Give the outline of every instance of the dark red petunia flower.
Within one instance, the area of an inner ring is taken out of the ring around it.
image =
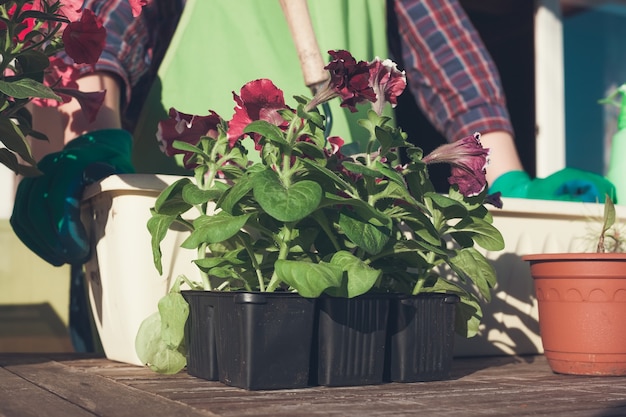
[[[481,146],[479,133],[476,133],[472,136],[468,136],[453,143],[445,144],[440,146],[423,158],[423,162],[427,164],[436,163],[447,163],[451,164],[451,175],[448,179],[450,184],[457,184],[461,193],[467,197],[476,195],[483,191],[486,186],[486,166],[488,162],[489,150]]]
[[[349,108],[352,112],[356,112],[356,104],[366,101],[376,102],[376,95],[369,83],[370,76],[368,63],[364,61],[357,62],[353,56],[347,51],[341,50],[327,52],[334,58],[325,68],[330,71],[331,77],[330,82],[337,93],[341,96],[342,100],[341,106]]]
[[[158,125],[157,138],[161,151],[168,156],[179,154],[183,155],[183,163],[186,169],[194,169],[198,165],[190,162],[193,153],[177,149],[172,146],[175,140],[186,142],[193,145],[197,145],[201,137],[206,136],[216,139],[218,136],[218,130],[217,126],[221,123],[222,118],[212,110],[208,116],[198,116],[183,113],[171,108],[169,111],[169,118],[165,120],[160,121]]]
[[[377,97],[373,107],[377,114],[381,115],[385,104],[390,103],[392,107],[396,107],[397,103],[397,97],[403,92],[407,85],[405,72],[398,70],[396,63],[389,59],[382,61],[377,57],[370,64],[369,70],[370,74],[370,83]]]
[[[106,30],[103,26],[101,21],[90,9],[83,9],[80,20],[69,23],[63,32],[62,38],[66,53],[77,63],[95,64],[98,60],[105,46]]]
[[[240,139],[244,136],[243,132],[246,126],[253,121],[264,120],[279,127],[288,125],[277,110],[289,109],[285,103],[283,91],[276,87],[270,79],[259,79],[246,83],[241,89],[239,96],[233,91],[233,96],[236,104],[234,116],[228,124],[228,138],[231,148]]]

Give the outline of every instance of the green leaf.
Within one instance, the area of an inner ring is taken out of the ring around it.
[[[474,283],[484,298],[488,301],[491,299],[491,294],[490,289],[496,285],[496,276],[495,271],[491,263],[479,251],[474,248],[464,248],[458,251],[457,255],[449,259],[449,263],[455,272]]]
[[[331,295],[337,297],[346,297],[350,298],[358,296],[370,291],[382,275],[382,271],[371,267],[362,260],[355,256],[351,253],[346,251],[339,251],[333,255],[330,261],[330,265],[335,265],[343,270],[347,275],[347,279],[343,281],[345,284],[340,287],[327,288],[326,292]]]
[[[160,244],[165,237],[171,225],[176,219],[176,215],[166,215],[158,214],[153,212],[151,217],[147,223],[147,228],[151,235],[151,244],[153,256],[153,262],[160,275],[162,274],[162,253],[160,248]]]
[[[294,149],[303,152],[301,153],[308,156],[306,157],[313,158],[319,160],[324,160],[323,163],[325,163],[325,156],[323,150],[319,148],[319,147],[312,143],[303,141],[295,142]]]
[[[22,176],[28,177],[40,175],[43,173],[34,166],[19,164],[16,155],[6,148],[0,148],[0,163],[4,165],[10,169],[17,174],[24,175]]]
[[[0,79],[0,92],[10,97],[18,99],[24,99],[36,97],[41,98],[53,99],[58,101],[62,101],[61,97],[54,93],[52,89],[30,78],[23,78],[18,80],[9,82]]]
[[[20,53],[16,58],[20,65],[23,74],[28,76],[30,78],[34,78],[40,81],[43,79],[43,72],[49,65],[49,59],[46,55],[39,51],[31,49]]]
[[[192,261],[202,270],[207,271],[212,268],[216,267],[227,262],[223,259],[220,257],[207,256],[209,257],[199,259]]]
[[[505,245],[504,239],[498,229],[488,222],[479,218],[471,217],[465,219],[468,221],[462,221],[455,225],[454,230],[455,231],[450,233],[454,236],[459,233],[469,233],[476,244],[489,251],[498,251],[504,249]]]
[[[220,189],[213,188],[206,190],[202,190],[194,184],[190,182],[183,187],[182,192],[182,199],[187,203],[193,205],[197,205],[209,202],[210,201],[216,201],[220,198],[224,191]]]
[[[281,281],[287,284],[293,288],[303,297],[315,298],[320,296],[327,288],[338,287],[342,286],[343,274],[343,270],[339,267],[323,262],[317,263],[289,260],[277,260],[274,265],[276,273]]]
[[[467,208],[463,204],[456,200],[450,198],[444,195],[433,192],[425,192],[425,198],[429,198],[435,205],[441,209],[446,219],[458,218],[462,218],[467,216],[468,212]]]
[[[308,180],[303,180],[293,183],[287,187],[283,185],[276,173],[270,170],[267,170],[255,177],[253,192],[255,197],[262,209],[275,219],[285,222],[296,222],[306,217],[318,208],[321,201],[323,192],[321,186],[316,182]]]
[[[184,177],[171,184],[162,191],[156,200],[154,209],[158,214],[171,215],[177,216],[184,213],[192,207],[192,205],[185,201],[183,197],[183,192],[184,188],[190,185],[193,186],[193,184],[189,178]]]
[[[375,126],[374,130],[376,138],[381,146],[380,151],[381,155],[387,155],[392,149],[407,146],[406,140],[406,135],[401,130],[392,128],[387,129],[380,126]]]
[[[222,197],[218,203],[218,207],[227,212],[234,215],[233,211],[237,203],[246,195],[252,190],[255,175],[248,175],[247,180],[243,177],[238,181],[228,190],[224,193]]]
[[[340,211],[339,220],[339,225],[341,229],[353,243],[371,255],[375,255],[381,252],[389,240],[392,232],[392,220],[388,218],[386,223],[382,224],[378,221],[374,224],[370,221],[374,220],[380,220],[373,217],[367,218],[363,218],[364,211],[358,212],[344,209]]]
[[[403,220],[411,231],[415,237],[419,238],[432,245],[437,246],[441,246],[441,238],[439,233],[432,223],[429,217],[421,211],[413,211],[408,215],[402,218]]]
[[[403,188],[405,188],[405,182],[401,173],[390,167],[384,164],[379,161],[377,161],[375,165],[377,170],[383,175],[387,178]]]
[[[180,293],[181,292],[171,291],[159,300],[158,304],[158,308],[161,318],[161,338],[168,346],[177,348],[184,343],[184,336],[185,324],[189,314],[189,306]]]
[[[333,183],[338,184],[339,188],[343,190],[351,188],[351,186],[341,178],[332,171],[313,162],[306,159],[301,159],[300,162],[302,162],[305,166],[322,174],[327,178],[333,181]]]
[[[135,349],[140,360],[154,371],[165,374],[175,374],[184,368],[186,364],[186,355],[177,348],[169,346],[161,337],[161,318],[159,313],[155,312],[141,323],[135,341]]]
[[[608,194],[605,194],[605,203],[603,215],[603,222],[602,229],[601,233],[603,234],[611,228],[615,222],[616,218],[616,213],[614,205],[611,199]]]
[[[20,128],[10,119],[6,117],[2,117],[0,120],[0,141],[10,150],[18,154],[23,159],[31,165],[36,165],[36,161],[32,158],[30,148]]]
[[[344,168],[353,173],[363,175],[374,178],[382,178],[382,174],[376,170],[361,164],[348,161],[344,161],[342,164]]]
[[[467,338],[471,338],[478,334],[483,315],[480,303],[476,300],[471,300],[462,297],[460,303],[456,306],[455,329],[458,334]]]
[[[285,133],[279,128],[275,125],[268,122],[264,120],[256,120],[247,125],[244,130],[244,133],[257,133],[264,137],[270,141],[280,145],[288,145],[284,137]]]
[[[203,243],[209,244],[222,242],[236,235],[244,226],[252,214],[248,214],[237,216],[233,216],[223,211],[212,215],[202,215],[193,221],[194,230],[191,234],[180,246],[187,249],[193,249],[197,248]]]

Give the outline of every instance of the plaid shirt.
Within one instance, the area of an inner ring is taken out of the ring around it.
[[[483,133],[500,129],[513,133],[498,72],[485,46],[457,0],[394,0],[393,7],[400,39],[401,55],[409,86],[419,106],[436,128],[450,141],[457,140],[476,131]]]

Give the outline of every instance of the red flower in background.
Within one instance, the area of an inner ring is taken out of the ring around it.
[[[66,17],[70,22],[74,22],[79,20],[81,18],[83,6],[83,0],[63,0],[60,6],[59,13]],[[66,27],[62,27],[63,30]],[[38,9],[41,10],[41,8]]]
[[[141,14],[143,6],[147,5],[147,0],[129,0],[130,6],[131,4],[132,13],[133,17],[137,17]]]
[[[215,139],[218,137],[218,125],[222,123],[222,118],[212,110],[208,116],[198,116],[182,113],[171,107],[169,111],[169,118],[159,122],[156,136],[161,150],[168,156],[173,156],[177,154],[182,154],[184,167],[191,170],[196,167],[198,163],[192,163],[191,159],[194,153],[177,149],[172,146],[174,141],[182,141],[194,145],[198,144],[201,137],[206,136]]]
[[[17,27],[18,31],[17,36],[18,41],[23,42],[27,34],[31,32],[35,25],[35,18],[26,18],[19,23]],[[33,4],[24,4],[20,10],[25,11],[34,9]],[[15,5],[8,10],[9,17],[12,17],[16,10],[16,6]],[[2,26],[2,29],[6,29],[6,24],[3,22],[1,22]]]
[[[99,111],[104,101],[107,90],[103,90],[91,92],[83,92],[77,89],[53,88],[54,92],[61,96],[66,103],[68,98],[75,98],[78,102],[84,115],[88,122],[94,122]]]
[[[80,20],[69,23],[63,32],[62,38],[66,53],[77,63],[95,64],[99,58],[105,46],[106,30],[103,26],[101,21],[90,9],[83,9]]]
[[[86,118],[90,122],[94,121],[105,97],[106,90],[91,92],[82,92],[78,90],[78,85],[76,80],[80,77],[80,73],[73,65],[69,65],[59,57],[49,57],[50,63],[48,67],[45,71],[44,79],[45,83],[53,89],[53,91],[61,97],[63,103],[67,103],[73,98],[77,99]],[[33,103],[39,106],[46,107],[57,107],[61,103],[53,99],[33,98]]]
[[[285,103],[283,91],[276,87],[270,79],[259,79],[246,83],[241,89],[239,96],[233,92],[233,96],[236,103],[235,112],[232,119],[228,125],[228,138],[230,146],[234,146],[235,142],[244,136],[244,128],[253,121],[260,120],[264,120],[279,127],[288,125],[277,110],[288,109]]]

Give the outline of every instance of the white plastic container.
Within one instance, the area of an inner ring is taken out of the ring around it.
[[[82,217],[92,242],[92,257],[86,265],[87,286],[94,320],[107,358],[131,364],[142,365],[135,351],[135,337],[142,321],[157,310],[158,300],[167,293],[177,276],[183,273],[194,280],[198,271],[192,262],[196,252],[180,248],[180,244],[188,236],[188,232],[169,233],[161,244],[163,268],[163,276],[159,275],[152,261],[151,237],[146,225],[150,215],[150,210],[162,189],[180,177],[174,176],[139,174],[127,174],[111,176],[86,188],[82,203]]]
[[[162,175],[130,174],[109,177],[87,188],[83,200],[83,220],[92,236],[93,256],[86,266],[90,300],[96,324],[107,358],[131,364],[142,365],[135,353],[134,341],[141,321],[157,310],[157,302],[169,289],[175,278],[182,273],[195,280],[198,271],[192,262],[196,252],[178,247],[188,234],[182,231],[168,234],[161,246],[163,253],[163,277],[159,275],[152,262],[151,238],[146,225],[156,198],[162,189],[180,177]],[[504,209],[491,209],[495,225],[503,234],[506,246],[502,251],[485,253],[496,268],[498,282],[490,303],[483,303],[483,319],[479,335],[470,339],[456,338],[455,356],[514,355],[543,353],[538,323],[537,304],[528,265],[520,257],[526,254],[548,252],[593,252],[595,243],[591,237],[598,235],[603,206],[599,204],[504,198]],[[626,221],[626,207],[616,206],[618,223]]]

